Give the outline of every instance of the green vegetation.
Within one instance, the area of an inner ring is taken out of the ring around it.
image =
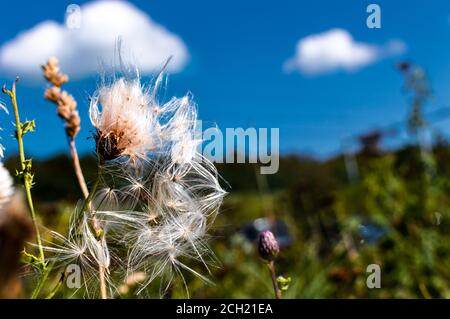
[[[273,292],[266,267],[258,256],[255,243],[248,241],[241,232],[242,224],[267,215],[285,221],[294,240],[290,246],[283,248],[277,261],[278,274],[293,278],[289,289],[282,294],[284,298],[423,298],[450,297],[450,211],[449,207],[450,177],[450,147],[441,140],[425,155],[415,146],[408,146],[394,152],[380,152],[374,155],[359,154],[355,157],[359,167],[359,179],[350,183],[347,179],[343,157],[322,161],[292,156],[281,158],[279,174],[267,176],[268,192],[258,192],[254,165],[218,165],[222,176],[233,185],[216,222],[211,243],[221,265],[211,270],[215,286],[210,286],[193,277],[187,277],[191,297],[226,297],[237,298],[250,297],[273,298]],[[53,229],[65,229],[73,206],[80,195],[71,170],[69,158],[62,156],[45,161],[35,161],[33,165],[37,173],[34,194],[44,224]],[[381,289],[366,288],[366,266],[378,263],[381,267]],[[88,174],[95,174],[95,163],[89,156],[80,161]],[[184,289],[173,289],[171,297],[185,297]],[[5,163],[12,169],[17,159],[11,158]],[[380,234],[364,233],[370,227],[377,229]],[[52,184],[54,174],[58,174],[58,185]],[[156,298],[159,288],[155,282],[154,293]]]

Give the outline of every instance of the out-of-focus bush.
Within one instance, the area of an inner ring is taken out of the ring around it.
[[[351,182],[347,180],[343,157],[338,157],[325,161],[319,161],[309,158],[290,156],[281,159],[279,175],[267,176],[267,189],[258,188],[255,165],[218,165],[222,176],[231,186],[220,215],[215,222],[210,243],[219,263],[211,268],[211,277],[216,285],[209,285],[189,275],[185,278],[191,298],[273,298],[273,293],[267,268],[257,255],[255,244],[246,239],[242,231],[243,224],[262,217],[276,218],[285,222],[293,239],[291,245],[283,248],[276,263],[278,274],[292,278],[289,289],[282,295],[286,298],[412,298],[450,297],[450,147],[440,139],[432,150],[425,152],[414,146],[408,146],[396,151],[373,155],[361,154],[356,157],[359,168],[359,178]],[[76,201],[80,196],[67,157],[35,162],[36,182],[35,192],[39,210],[45,224],[59,231],[64,231]],[[369,264],[378,264],[381,268],[381,289],[369,289],[366,285],[367,274],[366,269]],[[165,296],[175,298],[187,296],[181,280],[177,280]],[[146,296],[158,297],[160,288],[155,281]],[[86,157],[82,162],[87,174],[93,174],[92,162]],[[56,297],[70,296],[72,291],[66,289],[59,292]],[[8,163],[10,168],[14,167],[12,158]],[[58,185],[53,184],[58,173]],[[196,269],[205,273],[205,269]]]

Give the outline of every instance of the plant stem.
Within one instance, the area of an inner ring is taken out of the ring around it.
[[[96,180],[89,194],[86,199],[83,209],[83,212],[89,209],[90,215],[91,213],[92,227],[95,232],[97,239],[97,244],[100,245],[102,240],[104,236],[104,233],[96,218],[95,211],[91,204],[92,199],[100,183],[101,176],[103,172],[103,163],[99,160],[98,168],[98,172]],[[106,270],[104,266],[99,264],[99,271],[100,287],[101,299],[108,299],[107,292],[105,276]]]
[[[36,234],[36,238],[40,256],[40,260],[45,270],[45,258],[39,229],[36,217],[36,213],[34,207],[31,191],[32,185],[32,175],[30,171],[31,167],[29,167],[29,161],[26,160],[25,155],[23,139],[24,134],[22,121],[21,123],[20,118],[16,95],[16,84],[18,80],[17,78],[12,85],[12,90],[8,90],[4,87],[2,91],[10,96],[10,97],[14,112],[16,128],[16,138],[18,142],[19,150],[19,154],[21,165],[21,172],[23,179],[23,183],[26,195],[28,205]]]
[[[81,190],[85,199],[89,196],[89,193],[85,180],[81,167],[74,138],[72,137],[71,136],[69,144],[70,148],[70,152],[72,159],[74,170]]]
[[[108,299],[106,287],[105,274],[105,269],[103,266],[99,266],[100,285],[100,290],[102,299]]]
[[[58,282],[52,290],[45,298],[46,299],[52,299],[57,292],[59,290],[63,283],[65,278],[65,274],[63,271],[61,274],[60,280],[59,278]]]
[[[33,291],[31,297],[31,299],[36,299],[38,296],[44,284],[47,279],[50,272],[53,267],[53,265],[49,266],[51,267],[45,266],[45,267],[34,290]]]
[[[276,300],[277,299],[281,299],[281,292],[278,286],[275,269],[274,263],[275,262],[271,261],[268,263],[268,267],[271,275],[271,277]]]
[[[85,211],[89,209],[90,214],[94,217],[95,215],[95,211],[92,209],[91,204],[93,197],[95,194],[100,183],[101,175],[103,171],[101,164],[99,164],[99,166],[97,176],[93,186],[91,190],[86,198],[83,208],[83,211]]]

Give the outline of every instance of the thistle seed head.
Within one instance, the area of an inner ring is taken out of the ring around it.
[[[205,281],[210,281],[196,269],[190,267],[189,260],[199,262],[209,271],[208,265],[215,262],[214,256],[208,247],[208,232],[226,193],[220,186],[218,172],[212,163],[198,152],[198,145],[203,142],[195,138],[195,124],[197,120],[197,111],[190,94],[180,98],[174,97],[164,104],[159,103],[155,95],[163,76],[159,75],[154,84],[145,89],[137,78],[132,80],[120,78],[109,84],[102,84],[90,102],[90,119],[96,130],[95,137],[97,155],[105,161],[99,190],[93,196],[92,205],[96,218],[104,232],[105,241],[100,243],[89,227],[84,226],[89,215],[81,204],[75,214],[75,218],[67,239],[55,233],[61,243],[59,247],[44,247],[58,255],[54,258],[66,263],[74,260],[87,269],[97,270],[96,264],[106,269],[128,276],[134,273],[144,273],[138,284],[138,293],[143,292],[150,283],[158,277],[166,288],[176,275],[181,276],[184,283],[183,272],[189,272]],[[115,286],[110,277],[109,286]],[[109,247],[114,247],[112,256]]]
[[[109,86],[102,86],[98,91],[96,96],[91,100],[90,111],[90,115],[91,121],[97,132],[95,138],[97,146],[96,149],[99,156],[106,160],[112,160],[122,156],[126,156],[132,159],[140,158],[144,158],[148,152],[154,149],[156,145],[156,139],[158,127],[154,113],[151,110],[151,96],[144,91],[138,80],[130,81],[121,78]]]

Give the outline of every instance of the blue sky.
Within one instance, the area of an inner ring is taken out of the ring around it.
[[[450,106],[450,19],[450,2],[434,0],[432,4],[422,1],[377,1],[381,8],[382,29],[368,29],[366,25],[366,7],[372,1],[264,1],[260,0],[236,1],[199,1],[148,0],[144,1],[130,1],[134,6],[180,39],[187,49],[189,56],[177,73],[170,75],[167,95],[183,95],[187,90],[193,93],[203,120],[209,123],[217,123],[220,128],[233,127],[280,127],[280,148],[283,153],[299,152],[324,157],[335,154],[339,149],[342,138],[403,119],[407,111],[407,101],[401,89],[402,79],[394,68],[395,62],[407,58],[423,66],[428,72],[434,91],[434,98],[428,107],[430,111],[439,107]],[[296,44],[306,37],[323,33],[337,28],[343,30],[352,36],[355,42],[383,50],[391,39],[399,40],[407,46],[405,52],[377,58],[352,71],[338,68],[317,74],[308,74],[299,69],[289,73],[283,71],[283,64],[295,54]],[[37,131],[26,138],[27,151],[36,157],[43,157],[66,151],[67,147],[61,122],[55,115],[55,108],[41,98],[46,84],[42,81],[28,80],[27,75],[18,88],[19,101],[24,117],[37,119]],[[72,3],[83,5],[86,1],[41,1],[37,2],[16,1],[8,3],[8,14],[4,9],[0,17],[0,44],[4,44],[14,39],[18,33],[28,30],[44,20],[53,20],[63,24],[66,7]],[[98,78],[94,76],[79,76],[65,87],[78,100],[82,121],[82,131],[77,139],[81,153],[91,152],[93,141],[88,139],[92,131],[87,114],[89,95],[95,90]],[[12,117],[0,115],[0,123],[6,130],[1,134],[8,153],[15,152],[16,146],[10,137]],[[0,82],[10,84],[15,70],[0,65]],[[22,59],[33,61],[34,50],[28,50]],[[78,56],[74,63],[82,63],[83,56]],[[45,48],[46,39],[38,43]]]

